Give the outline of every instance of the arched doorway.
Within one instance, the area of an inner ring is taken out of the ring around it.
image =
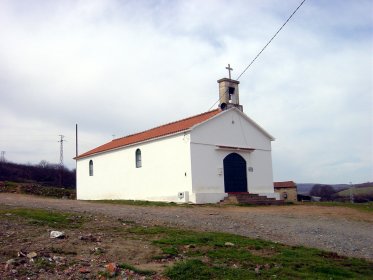
[[[224,173],[224,178],[225,192],[248,192],[247,185],[247,181],[246,162],[243,157],[236,153],[231,153],[225,157],[223,161]]]

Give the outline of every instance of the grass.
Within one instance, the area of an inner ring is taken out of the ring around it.
[[[278,279],[373,279],[373,263],[365,260],[340,256],[335,253],[327,252],[321,250],[299,246],[289,246],[259,239],[254,239],[226,233],[204,232],[157,226],[143,226],[131,223],[128,227],[123,227],[123,232],[117,233],[128,238],[138,238],[159,247],[162,253],[158,256],[147,256],[160,261],[166,260],[170,266],[164,270],[163,274],[171,279]],[[73,216],[72,214],[52,211],[33,209],[8,209],[0,211],[0,218],[15,218],[19,217],[25,219],[36,226],[47,225],[63,229],[80,226],[87,219]],[[123,263],[118,266],[123,270],[127,269],[145,277],[151,277],[156,273],[153,271],[140,269],[130,264]],[[75,258],[81,253],[62,248],[55,248],[53,246],[48,250],[55,254],[70,255]],[[41,258],[35,265],[39,267],[54,270]],[[95,229],[114,236],[114,231],[110,228]],[[109,277],[111,275],[100,275]]]
[[[134,266],[129,264],[123,263],[118,266],[122,269],[127,269],[133,271],[138,274],[145,276],[149,276],[155,274],[155,272],[151,270],[145,270],[137,268]]]
[[[366,187],[352,188],[352,190],[349,189],[341,191],[337,193],[340,196],[345,196],[349,197],[350,196],[350,192],[351,190],[354,195],[362,195],[369,194],[373,194],[373,186],[369,186],[371,187]]]
[[[331,207],[346,207],[354,209],[361,211],[368,212],[373,212],[373,202],[360,203],[340,202],[311,202],[307,204],[310,205],[326,206]]]
[[[31,224],[52,226],[56,228],[76,228],[81,226],[84,220],[81,216],[77,217],[72,214],[62,213],[53,211],[49,211],[40,209],[30,209],[18,208],[16,209],[0,210],[0,215],[6,215],[9,217],[13,216],[20,217],[27,219]]]
[[[143,227],[137,226],[129,229],[130,232],[146,236],[162,249],[164,258],[176,257],[183,259],[165,270],[165,275],[173,279],[277,279],[373,279],[373,264],[365,260],[343,257],[316,249],[301,247],[294,247],[257,239],[252,239],[231,234],[207,232],[199,232],[162,227]],[[235,245],[227,244],[227,241]]]
[[[158,206],[162,207],[169,206],[190,207],[192,207],[188,204],[178,204],[174,202],[166,202],[152,201],[132,200],[92,200],[91,202],[101,203],[114,204],[124,205],[143,206]]]

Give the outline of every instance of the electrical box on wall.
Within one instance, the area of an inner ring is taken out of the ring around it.
[[[189,202],[189,192],[187,191],[181,191],[183,192],[178,192],[178,202],[182,202],[186,203]]]

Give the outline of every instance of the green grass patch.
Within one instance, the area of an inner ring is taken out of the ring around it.
[[[270,279],[272,278],[276,279],[276,277],[266,278],[261,278],[253,271],[232,266],[233,267],[221,266],[214,266],[197,259],[190,259],[178,263],[170,268],[166,269],[165,275],[172,279],[179,280],[194,279],[199,280],[222,279],[257,279],[255,278],[264,279]]]
[[[133,200],[92,200],[89,202],[101,203],[112,204],[123,205],[142,206],[150,206],[169,207],[169,206],[176,207],[192,207],[191,205],[183,203],[184,204],[180,204],[173,202],[165,202],[153,201]]]
[[[309,202],[311,203],[307,203],[307,205],[316,205],[320,206],[337,207],[346,207],[354,209],[365,212],[373,212],[373,202],[360,203],[340,202]]]
[[[119,267],[122,269],[127,269],[133,271],[138,274],[145,276],[150,276],[156,273],[155,272],[155,271],[150,270],[146,270],[140,269],[134,266],[129,264],[124,263],[119,265]]]
[[[0,210],[0,215],[8,218],[12,218],[12,216],[24,218],[29,222],[33,224],[40,225],[52,226],[56,228],[75,228],[80,227],[83,223],[85,219],[80,216],[74,216],[73,214],[65,213],[60,213],[55,211],[51,211],[39,209],[31,209],[17,208],[15,209]]]
[[[164,274],[171,279],[279,279],[373,279],[373,263],[361,259],[349,258],[316,249],[299,246],[294,247],[263,240],[244,237],[226,233],[200,232],[162,227],[147,227],[135,226],[128,231],[140,235],[144,235],[156,245],[162,249],[163,258],[176,257],[183,259],[167,269]],[[158,259],[162,257],[157,255]]]
[[[373,186],[370,186],[366,187],[361,187],[344,190],[337,193],[340,196],[345,196],[349,197],[351,192],[355,195],[362,195],[373,194]]]

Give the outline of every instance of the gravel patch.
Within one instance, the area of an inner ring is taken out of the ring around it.
[[[290,245],[299,245],[317,248],[347,256],[363,258],[373,261],[373,215],[348,208],[299,205],[295,206],[272,206],[250,207],[223,206],[219,207],[207,206],[177,207],[137,206],[107,204],[72,200],[63,200],[16,194],[0,193],[0,203],[9,206],[51,209],[84,213],[100,214],[125,220],[129,220],[148,225],[161,225],[206,231],[212,231],[232,233],[248,237],[265,239]]]

